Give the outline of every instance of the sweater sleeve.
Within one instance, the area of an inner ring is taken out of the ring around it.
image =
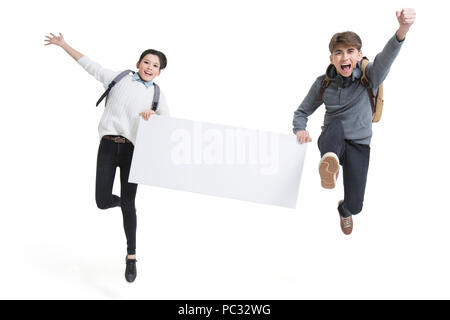
[[[166,98],[162,91],[160,93],[160,98],[158,107],[156,111],[156,114],[159,115],[170,116]]]
[[[378,53],[373,62],[368,64],[366,72],[369,80],[369,84],[371,88],[378,88],[383,81],[384,81],[388,74],[391,66],[398,54],[401,48],[403,42],[398,41],[395,34],[387,43],[382,51]]]
[[[308,116],[312,114],[323,102],[319,97],[321,85],[321,82],[324,77],[325,76],[321,76],[314,82],[307,95],[296,111],[294,112],[293,125],[293,129],[294,135],[300,130],[306,130],[307,120]]]
[[[102,83],[105,89],[108,88],[109,83],[121,72],[117,72],[107,69],[103,68],[101,65],[93,61],[89,58],[86,56],[82,56],[77,62],[91,75],[96,79]]]

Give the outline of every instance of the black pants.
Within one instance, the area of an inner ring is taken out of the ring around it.
[[[134,147],[132,143],[119,143],[103,138],[100,143],[97,160],[96,183],[96,202],[99,209],[106,209],[120,205],[123,216],[123,223],[127,241],[127,253],[130,255],[135,254],[136,244],[136,232],[137,220],[135,204],[135,200],[137,188],[137,184],[129,183],[128,180],[131,164]],[[117,166],[120,168],[121,194],[120,197],[112,194],[114,180]]]
[[[342,124],[339,120],[333,120],[322,132],[318,141],[318,145],[322,156],[329,151],[335,153],[338,157],[343,170],[344,196],[344,202],[338,206],[339,213],[344,217],[346,217],[357,214],[362,210],[364,198],[370,155],[370,146],[361,144],[354,143],[353,141],[344,139],[344,132]]]

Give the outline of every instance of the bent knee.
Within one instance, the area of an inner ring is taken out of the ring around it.
[[[108,209],[110,206],[110,201],[107,201],[107,200],[100,197],[96,197],[96,203],[98,208],[101,209]]]
[[[97,203],[97,207],[100,209],[104,210],[109,208],[109,206],[104,203],[98,202]]]

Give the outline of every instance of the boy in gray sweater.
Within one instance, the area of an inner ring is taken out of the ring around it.
[[[341,228],[344,234],[349,235],[353,229],[352,216],[362,211],[370,154],[370,142],[372,134],[372,110],[367,89],[362,85],[360,80],[362,75],[361,62],[363,55],[361,51],[362,42],[358,35],[352,32],[336,33],[332,38],[329,45],[330,53],[330,64],[325,74],[317,78],[304,100],[295,112],[293,122],[293,131],[296,135],[299,143],[304,143],[312,141],[306,128],[307,118],[324,102],[326,110],[322,132],[318,141],[321,157],[319,165],[319,171],[322,187],[329,189],[334,188],[339,171],[340,164],[343,169],[344,199],[339,201],[338,208]],[[369,80],[369,85],[375,97],[379,86],[385,79],[393,62],[398,54],[407,33],[415,20],[415,9],[404,9],[396,12],[399,28],[396,33],[388,42],[384,48],[366,68],[366,74]],[[321,84],[326,77],[330,82],[326,88]]]

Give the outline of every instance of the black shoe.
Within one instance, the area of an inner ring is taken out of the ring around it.
[[[132,282],[134,281],[137,275],[136,262],[138,261],[135,259],[126,259],[126,266],[125,277],[127,281],[131,283]]]

